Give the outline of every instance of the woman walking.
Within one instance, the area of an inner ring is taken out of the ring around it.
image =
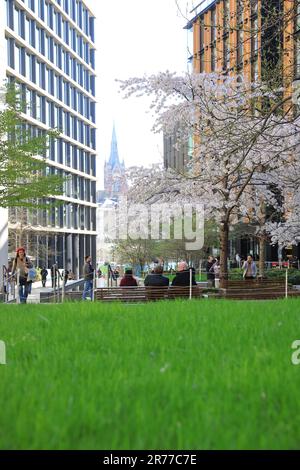
[[[27,256],[24,247],[19,247],[16,252],[16,256],[13,263],[12,274],[19,272],[19,293],[20,303],[26,303],[28,295],[30,291],[31,281],[28,281],[28,275],[29,269],[33,268],[32,264]]]

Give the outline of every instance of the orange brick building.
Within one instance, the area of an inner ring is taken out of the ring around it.
[[[266,74],[276,72],[276,76],[281,79],[285,87],[286,93],[290,93],[294,77],[300,75],[300,2],[296,0],[202,0],[191,12],[192,17],[186,27],[193,32],[193,48],[191,60],[194,72],[217,72],[233,74],[240,73],[249,81],[254,81],[267,78]]]

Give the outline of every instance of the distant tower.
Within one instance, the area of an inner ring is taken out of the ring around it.
[[[104,187],[105,197],[112,200],[118,201],[120,197],[126,195],[128,189],[125,171],[125,166],[124,161],[120,162],[119,158],[117,140],[116,135],[115,126],[114,124],[112,134],[111,149],[109,161],[105,162],[104,171]]]

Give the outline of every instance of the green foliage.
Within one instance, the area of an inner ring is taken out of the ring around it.
[[[298,449],[300,437],[300,368],[291,364],[292,342],[299,337],[299,317],[300,299],[293,300],[240,302],[204,299],[199,301],[173,301],[139,305],[82,303],[59,305],[1,306],[0,325],[1,339],[6,342],[7,366],[0,366],[0,392],[2,405],[0,420],[0,449],[281,449]]]
[[[44,207],[38,201],[43,198],[51,196],[58,196],[62,194],[64,179],[55,174],[50,174],[47,167],[45,156],[50,140],[58,137],[59,133],[55,130],[43,131],[42,135],[33,136],[26,127],[26,121],[22,115],[27,105],[20,95],[15,85],[10,83],[3,91],[4,104],[0,112],[0,207]]]
[[[286,270],[284,269],[277,269],[273,268],[275,269],[269,269],[265,271],[265,276],[268,278],[272,279],[285,278],[286,274]],[[291,284],[296,285],[300,285],[300,271],[297,269],[292,268],[288,270],[288,282]],[[242,279],[243,274],[243,270],[238,268],[235,268],[230,270],[229,275],[229,279],[234,280]]]

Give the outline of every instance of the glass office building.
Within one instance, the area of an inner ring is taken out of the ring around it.
[[[47,152],[48,172],[68,176],[65,186],[62,205],[54,206],[51,199],[47,200],[50,210],[38,210],[28,214],[27,225],[31,227],[27,234],[27,250],[29,255],[33,257],[38,265],[46,264],[49,268],[56,260],[60,267],[66,267],[78,277],[86,254],[91,254],[95,261],[96,251],[96,130],[95,69],[95,17],[83,0],[4,0],[6,12],[6,22],[4,34],[6,56],[6,75],[9,80],[16,80],[28,104],[25,116],[26,126],[33,133],[40,133],[49,128],[58,128],[61,133],[59,138],[51,144]],[[12,254],[18,241],[17,217],[13,210],[9,214],[10,246],[9,250]]]

